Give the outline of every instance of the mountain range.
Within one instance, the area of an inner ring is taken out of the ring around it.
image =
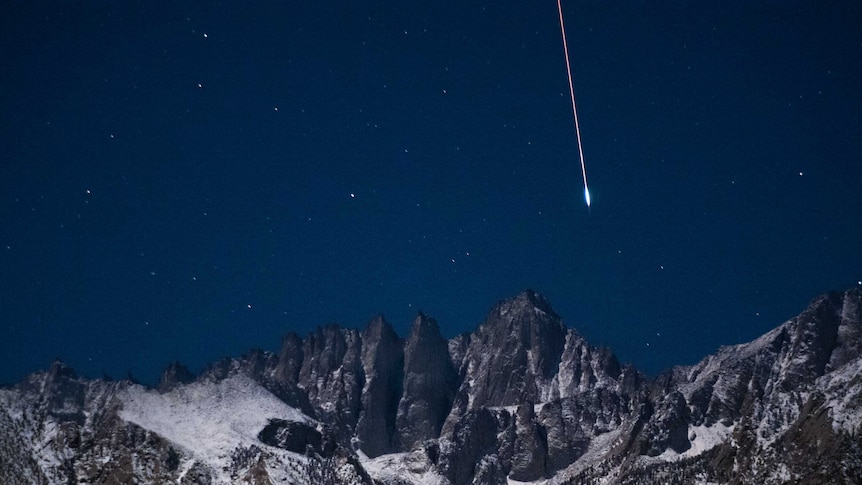
[[[434,319],[419,313],[405,340],[379,315],[362,330],[326,325],[304,337],[287,333],[277,353],[254,350],[242,356],[212,363],[196,376],[176,361],[167,367],[155,389],[133,382],[83,378],[59,360],[15,385],[0,389],[0,484],[84,484],[168,483],[175,484],[468,485],[696,483],[862,483],[862,288],[819,295],[799,314],[750,343],[723,347],[695,365],[674,367],[653,378],[619,362],[610,349],[590,345],[575,329],[566,327],[545,298],[530,290],[498,303],[475,331],[445,339]]]

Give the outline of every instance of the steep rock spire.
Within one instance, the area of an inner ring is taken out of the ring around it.
[[[396,450],[397,433],[395,423],[398,401],[401,395],[401,382],[403,370],[403,343],[391,326],[380,314],[373,319],[361,334],[362,349],[361,360],[365,378],[361,396],[361,412],[356,428],[357,445],[369,456],[373,457],[392,452]]]
[[[442,336],[435,320],[421,313],[415,319],[404,349],[404,365],[403,392],[399,403],[396,421],[402,449],[409,450],[426,440],[438,437],[445,418],[449,412],[457,383],[457,375],[449,355],[447,342]]]

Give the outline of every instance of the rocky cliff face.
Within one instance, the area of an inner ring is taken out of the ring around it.
[[[862,470],[858,429],[862,417],[858,404],[862,398],[862,385],[856,372],[860,362],[860,340],[862,291],[856,289],[843,293],[833,293],[816,298],[803,313],[750,343],[723,348],[694,366],[675,368],[659,377],[651,390],[655,411],[639,433],[637,450],[648,456],[679,457],[697,457],[706,443],[714,446],[716,456],[709,464],[729,480],[747,483],[781,482],[782,477],[821,482],[824,464],[830,463],[829,483],[852,483]],[[813,440],[818,443],[814,450],[803,452],[805,442]]]
[[[289,333],[277,354],[259,351],[210,364],[198,377],[176,362],[167,368],[157,389],[147,389],[135,383],[82,379],[61,362],[0,393],[0,483],[253,483],[503,485],[513,481],[550,484],[599,483],[858,483],[862,463],[862,291],[857,289],[817,297],[804,312],[751,343],[723,348],[694,366],[674,368],[653,379],[621,365],[608,349],[592,347],[573,329],[567,328],[545,299],[530,290],[496,305],[475,332],[445,340],[434,320],[420,313],[404,341],[382,317],[376,317],[361,331],[326,325],[303,338]]]
[[[476,455],[480,456],[479,473],[508,476],[521,481],[531,481],[549,477],[571,464],[585,449],[585,437],[594,435],[594,428],[617,427],[628,407],[630,398],[623,390],[619,363],[609,350],[590,347],[573,329],[567,329],[545,299],[530,290],[516,297],[499,303],[470,338],[461,363],[462,380],[440,438],[441,470],[454,485],[471,483],[475,474]],[[464,429],[476,428],[475,433],[490,436],[482,439],[464,435]],[[590,403],[590,409],[581,407],[582,403]]]
[[[566,338],[566,330],[558,317],[543,298],[531,291],[527,291],[515,298],[498,304],[471,338],[462,363],[462,372],[467,377],[462,381],[456,400],[455,408],[467,411],[488,406],[509,406],[524,402],[540,402],[551,386],[551,382],[557,373]]]
[[[404,365],[403,343],[388,323],[380,316],[373,320],[361,335],[362,341],[361,359],[365,378],[361,394],[361,412],[356,431],[355,446],[370,456],[376,456],[397,451],[397,442],[399,435],[396,429],[396,414],[401,394],[403,369]]]
[[[437,322],[421,313],[414,321],[411,331],[404,348],[404,359],[402,393],[398,406],[396,423],[401,449],[411,450],[428,440],[436,439],[450,410],[458,380],[458,375],[449,354],[448,342],[441,336]]]

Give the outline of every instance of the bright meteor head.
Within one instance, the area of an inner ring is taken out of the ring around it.
[[[584,195],[585,197],[586,204],[589,208],[591,204],[590,194],[588,188],[585,187]]]

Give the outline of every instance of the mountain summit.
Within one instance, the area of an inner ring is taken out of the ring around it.
[[[435,320],[419,313],[405,340],[379,315],[362,331],[326,325],[304,337],[287,334],[277,355],[259,350],[211,364],[197,377],[176,361],[168,366],[157,389],[149,389],[131,381],[85,380],[60,361],[0,393],[0,484],[112,483],[394,485],[471,485],[611,483],[858,483],[862,467],[862,292],[855,289],[818,296],[803,312],[750,343],[723,347],[694,366],[675,367],[652,379],[619,362],[609,349],[589,345],[574,329],[567,328],[544,297],[529,290],[497,304],[474,332],[444,339]]]

